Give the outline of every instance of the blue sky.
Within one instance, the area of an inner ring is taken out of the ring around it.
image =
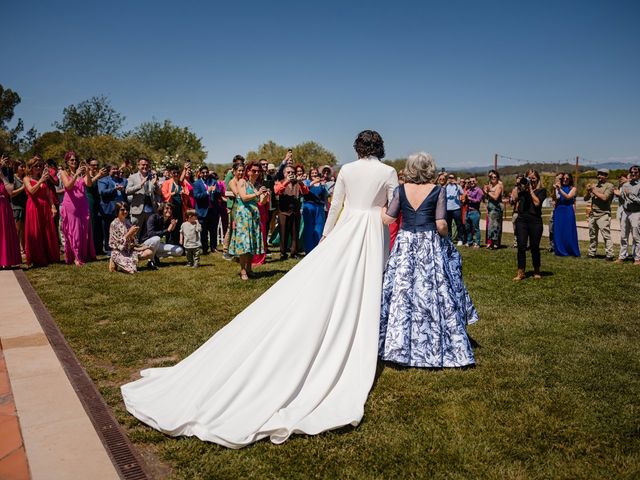
[[[15,114],[43,132],[61,118],[63,107],[99,94],[107,95],[115,108],[126,116],[127,129],[154,118],[188,126],[202,137],[212,163],[229,162],[235,153],[245,153],[270,139],[287,146],[314,139],[336,154],[341,163],[353,160],[352,140],[361,129],[377,129],[385,139],[388,159],[399,158],[419,149],[431,152],[440,166],[489,165],[494,153],[538,161],[555,161],[580,155],[591,160],[640,159],[640,1],[462,1],[332,2],[201,2],[127,1],[42,2],[1,0],[3,20],[0,83],[23,96]]]

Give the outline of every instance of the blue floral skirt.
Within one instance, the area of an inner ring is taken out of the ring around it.
[[[465,327],[477,321],[478,316],[462,279],[462,262],[460,254],[448,237],[442,237],[435,231],[413,233],[400,229],[384,273],[379,342],[379,355],[384,360],[415,367],[460,367],[475,364],[473,352]]]

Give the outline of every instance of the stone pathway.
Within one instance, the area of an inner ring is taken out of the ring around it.
[[[76,479],[108,480],[121,478],[118,473],[40,324],[13,271],[0,271],[0,346],[0,479],[33,479],[37,480]]]

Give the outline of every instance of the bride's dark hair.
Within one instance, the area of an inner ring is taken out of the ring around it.
[[[364,130],[358,134],[353,146],[357,153],[359,158],[364,158],[370,156],[374,156],[381,160],[385,156],[384,143],[379,133],[372,130]]]

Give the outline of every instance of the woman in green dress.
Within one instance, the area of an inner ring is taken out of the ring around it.
[[[258,255],[264,253],[262,234],[260,223],[260,215],[258,207],[258,202],[264,202],[268,189],[264,186],[258,189],[253,185],[259,174],[259,166],[252,165],[247,172],[247,180],[243,179],[244,165],[238,164],[233,172],[234,178],[230,181],[229,186],[236,198],[234,209],[233,224],[229,248],[229,255],[238,256],[241,270],[239,275],[243,280],[247,280],[251,274],[251,264],[253,255]]]

